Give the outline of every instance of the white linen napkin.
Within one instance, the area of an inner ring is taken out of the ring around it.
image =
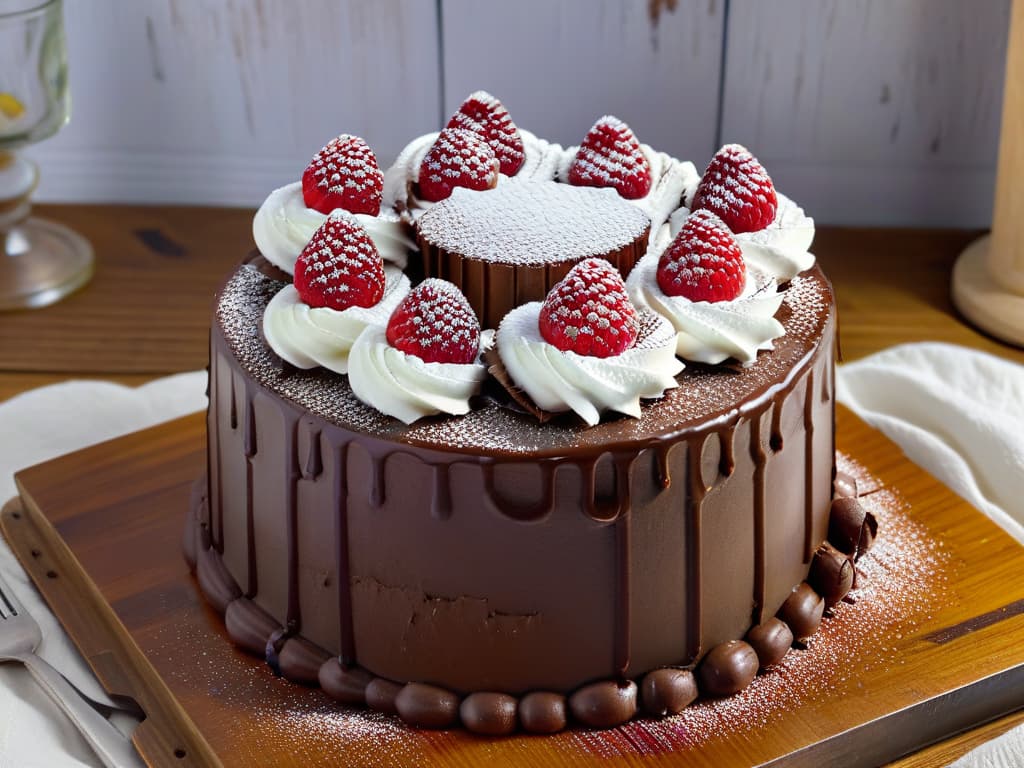
[[[34,390],[0,403],[0,504],[16,494],[13,472],[71,451],[204,408],[206,377],[202,371],[163,378],[138,388],[97,381],[71,381]],[[0,664],[0,766],[15,768],[58,768],[101,765],[92,751],[73,726],[19,664]],[[43,642],[38,652],[81,690],[94,699],[111,703],[87,666],[14,557],[6,543],[0,537],[0,573],[41,627]]]
[[[921,466],[1024,543],[1024,425],[1024,366],[970,349],[942,343],[921,343],[896,346],[839,368],[836,398],[899,445],[911,460]]]
[[[1024,542],[1024,509],[1013,501],[1024,497],[1024,368],[982,353],[950,345],[929,343],[898,346],[839,368],[837,398],[900,445],[908,456]],[[69,382],[26,393],[0,404],[0,501],[14,495],[13,471],[107,438],[204,408],[205,373],[195,372],[162,379],[136,389],[98,382]],[[0,766],[55,768],[98,765],[96,759],[71,725],[17,665],[0,665]],[[103,696],[100,687],[1,539],[0,571],[44,629],[43,656],[95,699]],[[1024,726],[975,750],[955,763],[956,768],[1007,768],[1024,765]]]
[[[941,343],[920,343],[896,346],[839,368],[837,379],[837,399],[897,443],[908,456],[1024,544],[1024,418],[1024,367],[978,351]],[[1024,726],[1020,726],[968,753],[953,764],[954,768],[1019,768],[1024,765]]]

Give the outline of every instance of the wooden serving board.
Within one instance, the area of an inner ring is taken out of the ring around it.
[[[150,765],[299,766],[323,765],[464,767],[490,762],[520,766],[611,765],[772,766],[874,766],[1024,705],[1024,549],[983,516],[903,457],[897,446],[840,407],[837,431],[839,449],[856,457],[887,489],[899,489],[905,505],[872,486],[866,500],[880,505],[882,536],[862,565],[855,604],[841,604],[806,650],[792,651],[780,670],[764,675],[737,697],[690,707],[683,715],[661,721],[638,720],[612,731],[573,730],[551,737],[516,736],[492,741],[458,731],[413,731],[392,718],[337,706],[322,693],[275,678],[264,663],[232,648],[218,616],[203,603],[179,551],[191,484],[204,470],[204,423],[201,413],[104,443],[22,471],[16,477],[21,495],[0,513],[0,529],[109,692],[135,697],[149,716],[136,734],[136,744]]]

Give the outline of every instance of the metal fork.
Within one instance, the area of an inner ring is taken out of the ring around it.
[[[132,744],[96,709],[104,706],[93,702],[78,690],[59,672],[35,653],[42,639],[39,626],[17,599],[10,588],[0,579],[0,662],[17,661],[22,663],[50,697],[71,720],[104,764],[110,768],[138,765],[139,757]]]

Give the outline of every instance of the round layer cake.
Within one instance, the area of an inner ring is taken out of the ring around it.
[[[184,545],[208,600],[223,613],[230,636],[291,680],[320,685],[341,701],[400,713],[409,723],[436,727],[461,721],[478,732],[549,731],[564,726],[566,699],[579,722],[605,728],[635,714],[640,680],[647,712],[664,715],[693,699],[695,667],[706,695],[733,693],[818,625],[824,600],[805,583],[816,557],[849,575],[843,555],[818,550],[828,535],[834,476],[834,300],[830,285],[808,252],[814,225],[793,202],[755,188],[744,202],[721,179],[714,163],[736,163],[744,183],[772,183],[745,149],[725,146],[705,174],[642,145],[615,118],[601,118],[580,147],[566,150],[528,134],[498,160],[480,138],[453,136],[483,154],[473,167],[454,157],[452,178],[469,169],[439,201],[426,202],[416,178],[438,135],[417,138],[383,176],[384,206],[372,213],[376,161],[362,139],[340,136],[321,151],[299,183],[274,191],[257,215],[254,229],[259,249],[234,272],[218,295],[211,334],[207,477],[195,491]],[[540,392],[528,378],[545,355],[562,374],[570,355],[585,381],[595,358],[548,346],[532,319],[558,291],[563,321],[602,323],[612,310],[575,310],[569,270],[577,284],[589,273],[610,275],[617,322],[634,310],[672,363],[655,391],[628,391],[628,348],[603,359],[608,378],[595,385],[612,399],[583,408],[537,397],[568,386],[564,380]],[[444,328],[445,312],[412,317],[407,300],[424,287],[445,292],[462,334],[476,321],[498,331],[495,349],[486,330],[458,373],[393,348],[392,321],[401,314],[406,328]],[[402,358],[404,387],[453,374],[465,398],[432,397],[438,408],[387,411],[374,388],[398,386],[385,365],[368,378],[362,366]],[[686,276],[702,291],[720,291],[725,268],[736,270],[733,297],[678,298],[662,273]],[[705,206],[731,206],[764,220],[733,235],[714,213],[688,210],[702,194]],[[494,129],[472,122],[498,102],[474,93],[459,112],[485,136],[518,137],[510,120]],[[314,283],[317,296],[363,291],[352,311],[305,303]],[[358,196],[360,214],[312,208],[306,182],[317,200]],[[449,280],[415,286],[400,270],[409,260],[411,273]],[[665,261],[693,240],[692,264]]]
[[[313,653],[304,669],[282,670],[296,679],[316,679],[316,661],[333,656],[388,680],[429,682],[457,691],[570,691],[589,681],[637,676],[658,666],[691,664],[718,643],[743,637],[749,627],[772,615],[806,576],[812,554],[826,537],[833,476],[833,364],[834,304],[830,286],[817,268],[792,280],[779,317],[787,333],[749,369],[689,367],[662,400],[644,404],[640,419],[620,418],[588,428],[568,420],[540,424],[530,415],[486,398],[467,416],[426,419],[407,427],[356,400],[344,377],[288,369],[265,345],[259,331],[263,309],[283,284],[259,269],[259,258],[236,271],[219,295],[211,340],[209,492],[199,522],[208,540],[209,580],[235,639],[261,653],[273,637],[305,638]]]

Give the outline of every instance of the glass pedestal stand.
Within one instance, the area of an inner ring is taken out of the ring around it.
[[[0,152],[0,282],[0,310],[41,307],[54,303],[85,284],[93,274],[93,248],[84,238],[63,225],[29,216],[31,208],[30,197],[37,183],[38,173],[32,162],[17,154]]]

